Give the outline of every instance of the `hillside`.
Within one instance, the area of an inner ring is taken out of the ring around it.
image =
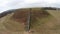
[[[40,8],[26,8],[24,9],[17,9],[10,12],[5,12],[1,14],[0,15],[1,19],[0,17],[0,33],[4,32],[10,34],[8,33],[15,34],[13,33],[20,34],[26,34],[24,33],[30,34],[56,34],[56,33],[60,34],[59,30],[60,32],[60,10],[56,11],[58,10],[44,10]],[[29,32],[30,31],[31,32],[27,33],[26,30],[26,26],[28,23],[29,20],[30,22],[29,26],[30,28]],[[29,19],[29,13],[31,10],[30,17],[30,21]]]

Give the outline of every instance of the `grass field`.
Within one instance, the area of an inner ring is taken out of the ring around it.
[[[32,9],[31,16],[31,20],[30,31],[32,32],[27,33],[29,32],[26,32],[24,27],[26,26],[22,23],[26,23],[28,20],[27,21],[28,13],[29,9],[27,10],[23,10],[23,12],[20,12],[20,10],[15,12],[16,13],[13,13],[9,14],[4,17],[0,18],[0,33],[3,34],[60,34],[60,10],[56,11],[57,10],[46,10],[46,11],[39,9]],[[22,11],[22,10],[21,9],[21,11]]]

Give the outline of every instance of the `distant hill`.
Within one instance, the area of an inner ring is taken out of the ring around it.
[[[0,14],[0,18],[6,16],[7,14],[11,14],[11,13],[15,11],[13,10],[8,10],[6,11],[5,11],[1,13]]]
[[[41,9],[48,10],[56,10],[56,9],[60,10],[60,8],[52,7],[44,7]]]

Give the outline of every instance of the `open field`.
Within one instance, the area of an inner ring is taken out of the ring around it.
[[[31,23],[30,26],[30,32],[26,32],[25,29],[25,24],[29,21],[27,20],[29,15],[28,15],[30,10],[29,9],[27,10],[18,10],[15,12],[7,15],[1,18],[0,19],[0,34],[60,34],[60,10],[56,11],[57,10],[44,10],[46,11],[39,9],[32,9],[31,13],[31,17],[30,20],[31,18],[30,23]]]

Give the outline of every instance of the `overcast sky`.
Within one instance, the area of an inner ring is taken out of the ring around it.
[[[13,9],[22,8],[26,7],[24,8],[29,7],[56,7],[60,8],[60,0],[0,0],[0,13],[6,10]]]

